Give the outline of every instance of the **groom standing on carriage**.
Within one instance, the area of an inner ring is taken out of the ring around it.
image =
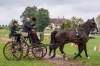
[[[26,20],[23,25],[23,32],[27,32],[30,33],[31,36],[30,36],[32,40],[32,43],[39,43],[40,42],[37,35],[35,31],[33,31],[33,27],[36,23],[36,17],[35,19],[33,16],[32,21],[35,23],[31,25],[30,22],[30,18],[26,18]]]

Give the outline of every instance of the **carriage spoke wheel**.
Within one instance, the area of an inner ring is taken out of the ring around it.
[[[19,51],[18,46],[20,45],[16,44],[13,49],[12,46],[12,42],[7,43],[4,47],[3,50],[4,57],[8,60],[16,60],[14,59],[19,60],[21,57],[22,53],[23,52]]]
[[[44,57],[47,53],[47,47],[43,44],[40,45],[43,51],[43,56],[41,57]]]
[[[28,50],[29,48],[27,43],[23,42],[22,41],[21,45],[23,49],[23,56],[21,57],[25,58],[28,54]]]
[[[43,50],[41,46],[39,45],[33,45],[32,48],[32,52],[34,56],[38,59],[41,59],[43,56]]]
[[[31,60],[35,59],[34,58],[34,56],[32,52],[32,46],[29,46],[28,53],[28,58]]]
[[[18,60],[22,57],[23,53],[23,52],[22,48],[20,44],[17,44],[13,46],[15,47],[11,49],[13,50],[12,53],[14,56],[16,60]]]
[[[10,42],[4,46],[3,51],[4,57],[8,60],[9,60],[13,59],[13,55],[11,51],[12,43]]]

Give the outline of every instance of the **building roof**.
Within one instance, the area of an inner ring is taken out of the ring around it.
[[[67,20],[64,18],[51,18],[51,22],[55,24],[56,25],[61,25],[62,24],[64,20]]]

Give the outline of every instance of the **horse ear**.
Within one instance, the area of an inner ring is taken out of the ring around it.
[[[92,19],[94,22],[94,17]]]

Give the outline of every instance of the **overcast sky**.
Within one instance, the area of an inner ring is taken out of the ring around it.
[[[20,23],[20,16],[24,10],[27,6],[38,6],[36,7],[41,8],[43,7],[44,9],[48,9],[50,14],[50,17],[53,18],[58,18],[58,15],[61,19],[63,16],[67,19],[69,19],[73,16],[75,16],[79,18],[80,17],[84,19],[86,22],[86,20],[94,17],[95,19],[100,13],[100,0],[0,0],[0,22],[1,26],[3,24],[7,25],[5,24],[9,24],[9,22],[13,19],[17,19]]]

